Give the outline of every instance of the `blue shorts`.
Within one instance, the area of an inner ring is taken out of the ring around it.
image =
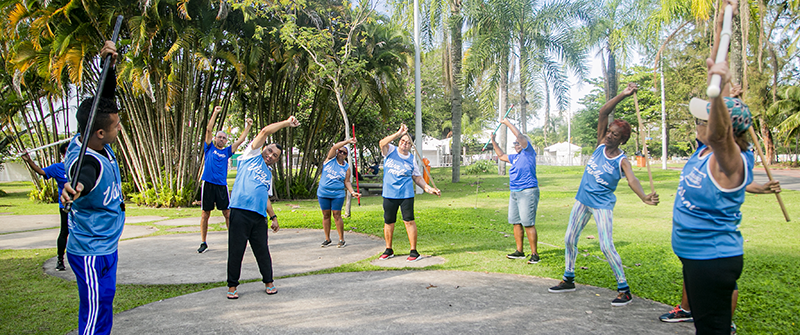
[[[509,199],[508,222],[512,224],[521,224],[526,227],[534,226],[535,222],[539,199],[539,187],[534,187],[532,188],[525,189],[518,191],[511,191]]]
[[[318,197],[318,201],[320,205],[321,210],[341,211],[345,199],[344,197],[336,198]]]

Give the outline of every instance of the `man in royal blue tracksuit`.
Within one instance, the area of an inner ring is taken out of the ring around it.
[[[117,251],[118,242],[122,232],[125,218],[121,187],[120,171],[116,157],[109,144],[115,142],[121,126],[118,110],[114,97],[116,78],[112,63],[99,103],[84,159],[77,185],[74,191],[69,183],[65,184],[62,194],[62,203],[72,202],[72,208],[68,218],[69,238],[67,244],[67,256],[70,266],[75,274],[80,298],[79,317],[79,334],[107,334],[111,331],[113,319],[113,301],[116,289]],[[77,114],[79,133],[70,141],[65,158],[65,167],[71,180],[76,174],[82,139],[81,133],[86,130],[93,99],[93,96],[81,102]],[[101,51],[101,57],[112,54],[112,62],[116,58],[116,49],[113,42],[107,41]]]

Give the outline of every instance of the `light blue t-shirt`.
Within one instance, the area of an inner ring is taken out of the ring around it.
[[[230,146],[223,149],[218,149],[212,142],[205,145],[204,172],[203,170],[202,180],[216,185],[227,186],[228,159],[233,155],[232,147]]]
[[[509,172],[509,181],[510,191],[519,191],[530,188],[538,187],[538,181],[536,175],[536,157],[537,155],[530,142],[528,141],[527,147],[519,153],[516,153],[507,155],[511,165]]]
[[[87,147],[86,153],[97,159],[100,164],[101,171],[93,189],[88,191],[84,190],[81,196],[74,201],[68,219],[69,236],[66,249],[69,254],[80,256],[100,256],[112,254],[117,250],[119,239],[123,230],[125,219],[125,214],[122,210],[121,205],[123,200],[122,196],[120,172],[115,154],[109,145],[104,146],[107,156],[99,153]],[[78,133],[70,142],[65,158],[65,165],[71,171],[78,160],[81,146]]]
[[[388,153],[384,159],[384,170],[382,196],[389,199],[405,199],[414,197],[414,184],[412,176],[422,176],[413,154],[409,153],[406,157],[400,154],[396,146],[389,144]]]
[[[237,174],[233,187],[230,203],[231,208],[243,209],[258,213],[266,218],[268,216],[267,211],[267,203],[270,195],[272,174],[271,171],[261,155],[261,148],[253,149],[249,143],[242,155],[238,157]]]
[[[624,175],[620,165],[621,161],[626,157],[623,151],[617,156],[612,158],[606,156],[605,152],[606,144],[602,144],[594,151],[587,164],[576,196],[576,200],[589,207],[599,209],[613,209],[616,202],[616,198],[614,194],[619,181]]]
[[[317,197],[334,198],[342,198],[346,196],[344,183],[347,171],[349,170],[349,164],[346,160],[341,166],[335,158],[323,164],[323,170],[321,174],[319,185],[317,192]]]
[[[58,195],[59,207],[62,208],[64,207],[61,201],[61,197],[60,196],[64,187],[64,184],[69,181],[67,177],[63,162],[59,162],[51,165],[42,169],[45,173],[44,179],[48,179],[53,178],[56,180],[58,192],[57,195]]]
[[[744,200],[746,186],[753,181],[752,171],[754,164],[754,159],[751,151],[741,153],[745,171],[745,176],[742,184],[730,190],[720,187],[709,171],[709,157],[714,154],[700,155],[707,147],[703,144],[689,159],[682,170],[673,210],[672,248],[675,254],[684,259],[703,260],[739,256],[743,254],[743,238],[738,228],[741,221],[740,207]]]

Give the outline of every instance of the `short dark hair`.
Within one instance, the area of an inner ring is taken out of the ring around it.
[[[620,136],[621,138],[621,144],[626,144],[629,139],[631,135],[631,127],[629,123],[627,121],[619,119],[614,119],[616,120],[612,121],[611,125],[615,125],[621,128]]]
[[[66,143],[62,143],[59,147],[59,151],[61,155],[65,155],[69,144],[68,142],[64,142]]]
[[[98,105],[97,113],[95,117],[93,132],[102,129],[107,129],[112,123],[110,115],[119,113],[119,110],[114,99],[100,97]],[[94,97],[89,97],[82,102],[78,108],[77,115],[76,115],[78,122],[78,132],[82,134],[84,133],[91,109]]]

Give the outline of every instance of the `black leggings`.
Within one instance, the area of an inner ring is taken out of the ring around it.
[[[734,256],[736,257],[721,258],[706,260],[693,260],[681,258],[685,286],[697,334],[730,334],[731,316],[731,304],[732,294],[736,286],[736,282],[740,276],[743,268],[743,256]]]
[[[68,213],[64,212],[63,210],[59,210],[61,222],[60,231],[59,235],[57,239],[57,254],[59,259],[63,259],[65,252],[67,240],[69,232],[68,227]]]
[[[227,281],[228,287],[235,287],[239,285],[239,281],[242,261],[248,241],[255,257],[264,283],[269,283],[273,282],[273,275],[271,259],[268,246],[268,236],[267,221],[265,217],[256,212],[234,208],[230,212],[230,227],[228,233],[228,248]]]

